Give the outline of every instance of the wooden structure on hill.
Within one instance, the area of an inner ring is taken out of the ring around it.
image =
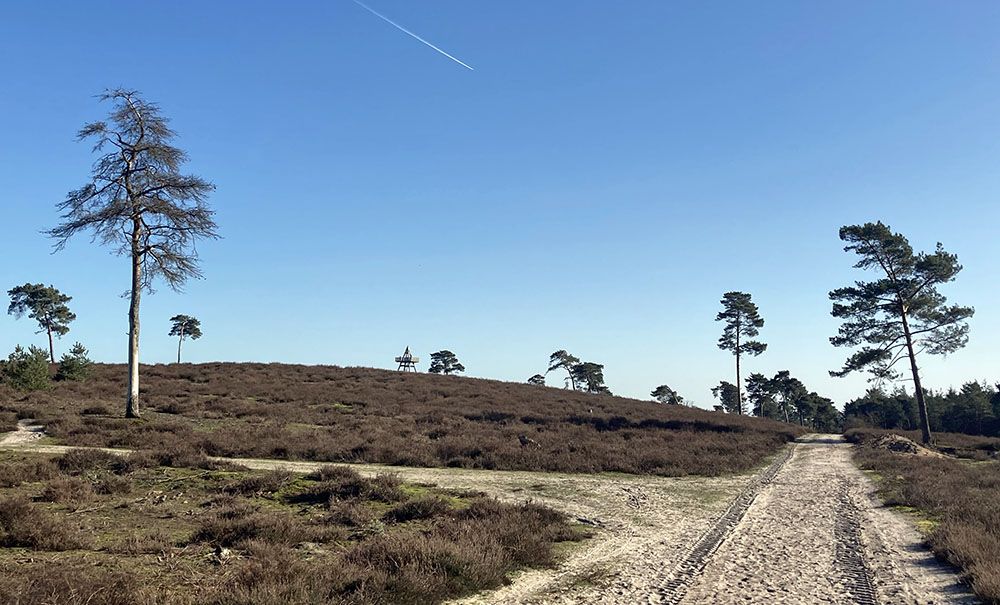
[[[419,361],[418,357],[412,355],[407,345],[403,355],[395,357],[395,361],[399,364],[398,371],[410,371],[417,372],[416,365]]]

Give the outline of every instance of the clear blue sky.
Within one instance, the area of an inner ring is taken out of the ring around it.
[[[143,361],[168,362],[175,353],[167,319],[178,312],[200,317],[206,337],[187,346],[187,361],[255,360],[387,367],[406,344],[423,356],[442,347],[455,351],[473,375],[519,381],[544,369],[549,352],[562,348],[605,365],[608,384],[616,393],[643,397],[664,382],[704,407],[711,404],[710,386],[733,375],[733,358],[717,348],[719,299],[725,290],[748,290],[762,309],[768,352],[746,364],[748,371],[790,370],[812,388],[841,402],[863,391],[865,378],[833,379],[826,374],[848,355],[827,342],[836,329],[826,292],[857,277],[836,235],[840,225],[882,219],[925,250],[941,240],[967,267],[946,295],[977,308],[968,348],[945,359],[924,358],[925,383],[937,389],[972,379],[998,380],[1000,217],[1000,2],[766,2],[372,0],[367,4],[476,68],[470,72],[347,0],[319,2],[27,2],[6,4],[0,24],[1,278],[2,289],[27,281],[52,283],[70,295],[79,318],[59,349],[79,339],[103,362],[125,360],[128,263],[81,238],[56,256],[41,231],[58,223],[55,204],[86,181],[93,155],[73,137],[83,123],[105,115],[94,96],[107,87],[133,87],[163,106],[191,157],[189,169],[218,185],[211,199],[223,239],[200,246],[206,277],[178,295],[163,287],[143,302]],[[0,349],[43,341],[26,321],[0,316]]]

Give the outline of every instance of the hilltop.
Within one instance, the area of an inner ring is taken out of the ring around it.
[[[417,466],[576,472],[617,472],[665,475],[715,475],[745,471],[756,466],[803,431],[797,427],[773,421],[570,390],[473,378],[405,373],[370,368],[246,363],[148,365],[142,368],[143,419],[133,422],[120,417],[127,369],[122,365],[96,364],[93,377],[83,382],[57,382],[51,390],[21,394],[0,385],[0,411],[8,417],[39,419],[51,438],[68,445],[158,449],[182,452],[201,450],[210,455]]]

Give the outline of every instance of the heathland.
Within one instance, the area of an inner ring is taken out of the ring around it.
[[[552,565],[557,543],[583,539],[585,532],[569,524],[564,514],[533,503],[503,503],[477,492],[449,490],[403,482],[389,473],[366,478],[347,467],[321,467],[306,475],[282,471],[258,472],[197,456],[180,458],[143,451],[123,457],[98,450],[73,450],[55,459],[31,453],[0,451],[0,602],[4,605],[89,605],[162,604],[270,605],[275,603],[426,604],[503,584],[512,569]]]
[[[97,364],[90,380],[57,382],[51,389],[25,393],[5,390],[0,411],[9,427],[18,418],[32,418],[45,426],[48,436],[64,445],[202,452],[211,456],[272,458],[333,462],[359,462],[414,466],[574,472],[617,472],[662,475],[716,475],[746,471],[757,466],[803,430],[775,421],[533,385],[362,368],[268,364],[211,363],[143,366],[143,419],[136,421],[122,418],[120,410],[126,372],[123,366]]]
[[[720,476],[754,469],[802,432],[800,428],[772,421],[541,386],[360,368],[220,363],[144,367],[143,418],[126,420],[120,414],[125,368],[98,364],[87,381],[55,381],[50,388],[22,393],[0,384],[0,422],[10,431],[24,418],[45,427],[45,443],[137,450],[124,457],[97,450],[72,450],[58,458],[31,450],[0,452],[0,591],[10,603],[273,603],[277,602],[430,603],[503,584],[513,569],[550,566],[560,558],[561,545],[585,538],[588,525],[542,505],[510,497],[503,503],[481,493],[401,480],[388,465],[364,477],[348,467],[326,467],[307,473],[253,471],[209,456],[479,469]],[[625,489],[628,507],[646,500],[643,489],[612,481],[608,489]],[[709,493],[692,492],[691,497],[718,505]],[[673,500],[692,489],[675,486]]]

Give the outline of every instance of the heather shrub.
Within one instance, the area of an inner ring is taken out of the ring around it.
[[[29,483],[47,480],[55,476],[58,471],[57,467],[48,460],[29,459],[28,460],[0,463],[0,488],[16,487],[24,483]]]
[[[81,547],[86,543],[78,531],[60,518],[51,515],[36,507],[24,496],[0,498],[0,547],[23,547],[41,550],[62,551]]]
[[[0,605],[195,605],[195,601],[176,595],[157,595],[134,574],[128,571],[98,567],[86,562],[67,563],[65,562],[32,561],[23,563],[0,565]]]
[[[328,508],[329,514],[327,518],[328,522],[335,524],[354,528],[363,526],[370,523],[376,517],[370,506],[357,501],[332,499],[328,503]]]
[[[448,512],[451,508],[448,501],[438,496],[424,496],[407,501],[400,504],[387,511],[383,517],[384,520],[392,522],[403,522],[420,519],[428,519]]]
[[[48,481],[39,497],[40,501],[74,505],[92,499],[94,495],[94,491],[90,482],[78,477],[69,477],[60,475]]]
[[[289,471],[275,470],[260,474],[252,475],[229,483],[221,488],[224,493],[235,495],[254,495],[258,496],[269,495],[281,490],[286,485],[295,477]]]
[[[286,512],[261,510],[243,501],[237,500],[232,505],[223,507],[204,518],[190,540],[192,542],[205,542],[226,547],[243,544],[250,541],[292,545],[301,542],[322,542],[345,537],[346,533],[336,527],[307,523]]]
[[[67,452],[55,461],[60,471],[71,474],[77,474],[88,471],[101,470],[120,473],[128,471],[128,458],[100,450],[74,449]]]
[[[287,496],[289,501],[303,503],[324,503],[334,500],[359,499],[372,500],[389,503],[402,500],[406,497],[401,487],[401,480],[395,475],[381,474],[371,479],[363,478],[353,470],[335,471],[329,470],[337,467],[325,467],[310,477],[329,476],[301,492]]]
[[[105,495],[122,495],[130,493],[133,489],[133,485],[130,478],[106,472],[99,472],[92,478],[92,489],[96,494]]]

